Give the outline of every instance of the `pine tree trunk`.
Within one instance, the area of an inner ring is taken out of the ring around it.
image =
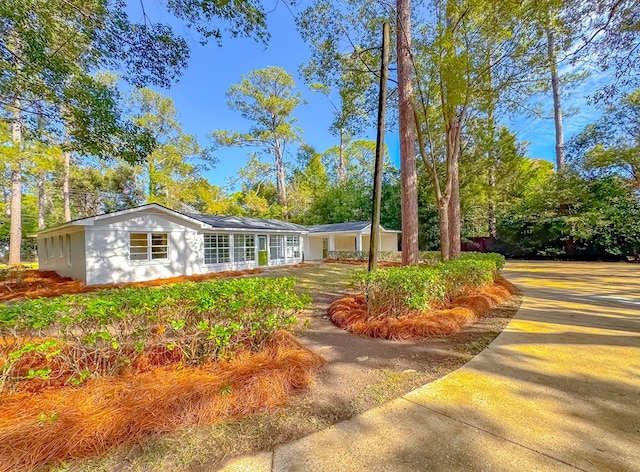
[[[557,58],[555,50],[555,37],[552,22],[552,14],[550,9],[548,13],[547,35],[548,57],[551,78],[554,109],[555,139],[556,144],[555,147],[557,171],[560,172],[564,170],[565,166],[564,137],[563,128],[563,120],[561,103],[560,82],[558,72]]]
[[[344,128],[340,128],[340,139],[339,156],[338,177],[338,182],[342,184],[345,180],[345,171],[344,148]]]
[[[65,222],[71,221],[70,198],[69,188],[70,186],[70,169],[71,155],[70,151],[66,150],[63,155],[64,160],[63,177],[63,196],[64,216]],[[68,146],[69,140],[67,135],[66,143]]]
[[[40,171],[37,176],[38,200],[38,230],[43,230],[45,227],[45,179],[46,175],[44,171]]]
[[[396,25],[397,43],[397,61],[399,124],[401,181],[402,246],[402,265],[415,265],[419,262],[418,241],[417,176],[415,154],[415,126],[412,108],[412,102],[413,88],[412,83],[411,36],[411,0],[397,0],[397,21]]]
[[[22,237],[21,218],[22,180],[20,159],[11,165],[11,210],[10,223],[9,264],[19,264],[21,261],[21,243]],[[20,112],[20,101],[16,99],[12,120],[12,140],[14,146],[20,148],[22,140],[22,126]]]
[[[489,219],[488,224],[490,237],[495,238],[497,237],[497,227],[496,206],[495,202],[496,172],[496,168],[495,161],[490,163],[489,176],[489,185],[490,189],[489,202]]]
[[[283,207],[285,218],[287,215],[286,209],[287,205],[286,186],[284,163],[280,144],[277,140],[274,148],[275,160],[275,166],[277,186],[279,203]]]

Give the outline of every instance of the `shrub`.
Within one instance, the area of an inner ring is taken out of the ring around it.
[[[504,258],[496,254],[467,253],[463,257],[430,266],[426,265],[381,269],[371,272],[360,271],[355,274],[356,285],[363,294],[367,304],[367,312],[370,317],[381,316],[399,316],[415,310],[425,310],[434,305],[442,303],[446,299],[451,299],[460,295],[469,288],[474,288],[492,283],[499,270],[504,264]]]
[[[465,252],[463,252],[459,258],[461,260],[472,260],[489,261],[493,263],[496,271],[500,270],[504,267],[505,263],[505,258],[503,255],[496,253]]]
[[[435,266],[441,262],[441,253],[438,251],[421,251],[419,254],[419,259],[421,263],[432,266]]]
[[[309,297],[294,293],[295,278],[248,278],[217,280],[195,283],[190,282],[161,287],[126,288],[100,291],[88,294],[68,295],[56,298],[29,300],[0,307],[0,389],[9,380],[37,378],[60,384],[81,382],[90,376],[117,374],[132,366],[138,370],[177,361],[185,365],[199,365],[211,360],[231,357],[239,349],[259,350],[275,331],[286,328],[296,321],[295,315],[309,303]]]
[[[490,260],[479,260],[472,258],[467,258],[463,259],[453,259],[441,264],[437,268],[442,282],[445,286],[447,295],[450,299],[459,296],[467,289],[487,285],[493,282],[496,271],[496,266],[494,262]]]
[[[341,251],[327,251],[327,259],[330,259],[340,261],[369,261],[369,251]],[[378,261],[386,261],[393,262],[401,260],[401,252],[395,251],[378,251]]]
[[[412,310],[424,310],[432,303],[440,301],[445,297],[445,287],[440,278],[437,270],[429,267],[408,266],[395,268],[379,269],[372,272],[359,271],[355,274],[356,284],[364,294],[369,314],[374,316],[389,315],[397,316]]]

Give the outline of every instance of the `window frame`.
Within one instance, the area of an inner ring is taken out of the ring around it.
[[[284,235],[278,234],[270,234],[269,237],[269,260],[285,260],[285,248],[286,240]],[[277,257],[273,257],[274,251]]]
[[[232,261],[232,248],[230,234],[226,233],[205,233],[203,239],[203,257],[205,265],[211,265],[231,263]],[[226,246],[224,244],[226,238]],[[215,245],[211,243],[215,241]]]
[[[254,234],[234,233],[233,236],[233,263],[255,262],[256,258],[256,238]]]
[[[169,233],[156,231],[148,232],[141,231],[137,232],[128,232],[129,236],[129,261],[136,263],[161,263],[170,260],[170,254]],[[132,244],[133,240],[144,244]],[[163,244],[157,244],[158,237]],[[139,248],[133,252],[132,248]],[[135,254],[138,257],[131,257]],[[134,235],[139,237],[133,238]],[[161,256],[157,257],[159,253]]]
[[[65,236],[66,259],[66,262],[68,267],[72,267],[71,244],[71,235],[67,233]]]
[[[300,235],[287,235],[285,243],[285,252],[287,259],[296,259],[301,258],[301,242]]]

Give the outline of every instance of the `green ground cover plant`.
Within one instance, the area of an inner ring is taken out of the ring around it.
[[[260,350],[276,331],[290,327],[296,320],[296,314],[310,303],[310,297],[294,293],[295,277],[283,278],[254,278],[215,280],[197,283],[189,282],[160,287],[142,287],[105,290],[92,293],[21,301],[0,307],[0,390],[21,380],[38,379],[58,385],[79,384],[90,377],[116,375],[130,368],[141,370],[168,363],[178,363],[183,366],[201,365],[209,361],[231,357],[240,349]]]
[[[466,253],[459,258],[432,265],[426,264],[415,266],[386,268],[378,269],[372,272],[358,271],[354,274],[356,286],[365,296],[369,316],[399,316],[415,310],[421,311],[440,304],[462,294],[467,290],[492,283],[505,262],[504,257],[498,254]]]

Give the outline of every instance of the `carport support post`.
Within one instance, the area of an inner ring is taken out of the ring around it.
[[[383,36],[381,58],[378,113],[378,120],[376,142],[376,149],[374,179],[372,213],[372,221],[370,235],[370,246],[368,270],[371,271],[376,268],[379,244],[380,222],[380,214],[382,182],[384,147],[385,115],[386,110],[387,88],[387,83],[389,59],[390,27],[388,22],[383,23]]]

